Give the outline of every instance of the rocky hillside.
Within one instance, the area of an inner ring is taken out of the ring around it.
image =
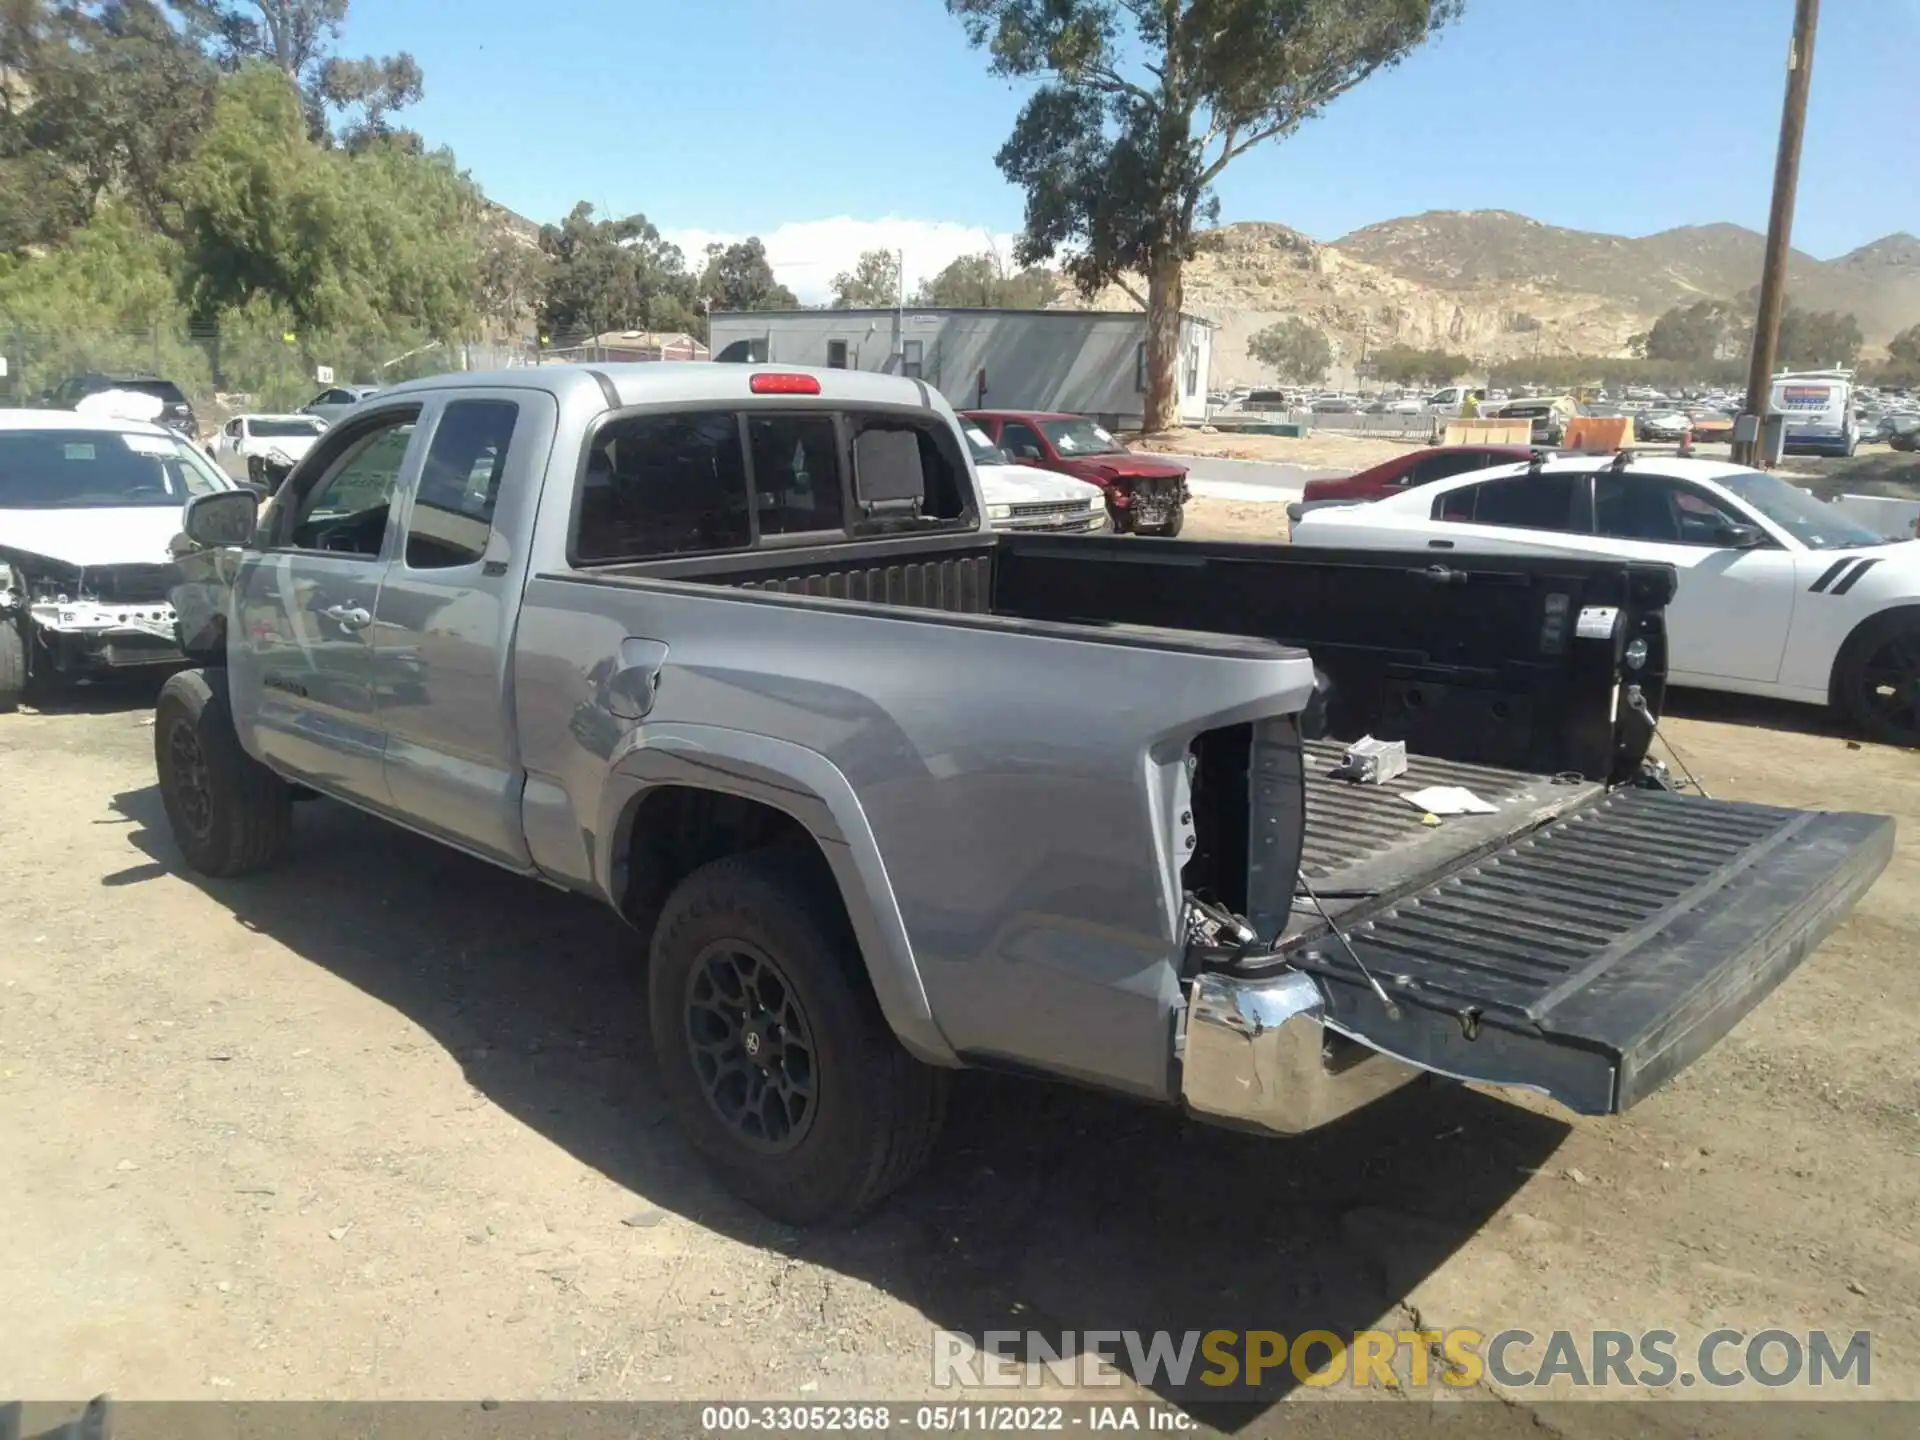
[[[1639,239],[1569,230],[1504,211],[1430,213],[1369,226],[1328,246],[1275,223],[1241,223],[1213,231],[1187,273],[1187,308],[1218,323],[1213,372],[1215,384],[1253,383],[1272,378],[1246,356],[1246,338],[1282,316],[1301,314],[1326,330],[1335,345],[1337,375],[1344,379],[1364,350],[1395,343],[1448,349],[1489,360],[1535,354],[1617,354],[1671,305],[1744,295],[1759,279],[1764,239],[1758,233],[1728,224],[1682,227]],[[1789,272],[1790,297],[1803,307],[1854,312],[1872,350],[1920,317],[1920,238],[1898,233],[1829,262],[1796,251]],[[1098,299],[1105,308],[1131,308],[1125,293],[1115,290]]]

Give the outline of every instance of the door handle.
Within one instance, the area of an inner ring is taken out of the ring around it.
[[[1449,550],[1455,548],[1455,542],[1450,540],[1436,539],[1430,539],[1427,543],[1429,549],[1445,549]]]
[[[321,614],[336,623],[344,629],[354,631],[365,629],[372,623],[373,616],[364,608],[337,605],[324,608]]]

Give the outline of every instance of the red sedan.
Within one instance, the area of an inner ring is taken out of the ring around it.
[[[1170,537],[1181,533],[1188,494],[1186,467],[1163,459],[1133,454],[1098,423],[1085,417],[1062,413],[989,410],[964,411],[962,417],[983,429],[991,441],[1017,463],[1032,465],[1096,484],[1104,491],[1113,531]]]
[[[1536,452],[1532,447],[1511,445],[1463,445],[1426,448],[1409,452],[1371,468],[1346,477],[1310,480],[1305,484],[1301,500],[1288,505],[1289,522],[1296,522],[1306,511],[1325,505],[1363,503],[1473,470],[1531,460]]]

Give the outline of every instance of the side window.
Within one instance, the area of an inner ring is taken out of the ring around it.
[[[748,482],[738,419],[732,412],[711,411],[629,417],[612,421],[599,430],[586,464],[577,522],[574,557],[582,563],[634,560],[747,548],[751,541]]]
[[[1414,488],[1484,467],[1487,459],[1481,452],[1444,452],[1426,458],[1416,464],[1402,482]]]
[[[1664,477],[1627,474],[1596,477],[1594,502],[1596,534],[1616,538],[1716,548],[1724,544],[1720,533],[1724,527],[1749,523],[1743,517],[1725,508],[1706,493]]]
[[[914,422],[894,416],[854,414],[847,416],[852,434],[853,471],[851,487],[858,510],[858,527],[870,533],[895,528],[900,522],[918,528],[959,520],[966,515],[971,494],[964,450],[949,426]]]
[[[1006,421],[1003,426],[999,442],[1002,449],[1017,459],[1038,459],[1043,457],[1044,453],[1039,437],[1033,429],[1022,421]]]
[[[225,432],[229,437],[238,438],[243,434],[245,423],[243,419],[237,418],[228,422],[225,428]]]
[[[923,368],[924,342],[917,340],[903,340],[902,345],[902,375],[907,378],[921,378]]]
[[[353,434],[316,483],[299,498],[289,531],[288,543],[296,549],[319,550],[376,558],[381,552],[387,521],[401,468],[414,430],[418,412],[403,412],[368,430]]]
[[[1470,488],[1476,492],[1473,519],[1476,524],[1543,530],[1566,530],[1570,528],[1576,476],[1568,474],[1554,475],[1526,475],[1488,482]]]
[[[827,368],[848,369],[848,342],[844,340],[829,340],[827,344]]]
[[[832,418],[824,415],[752,417],[748,420],[755,508],[761,535],[782,535],[841,529],[844,524],[838,430]]]
[[[519,408],[514,402],[498,400],[463,400],[450,403],[442,413],[426,457],[410,515],[404,563],[415,570],[475,564],[482,558],[491,532],[494,508]]]
[[[1434,502],[1432,516],[1434,520],[1461,523],[1471,523],[1474,517],[1475,498],[1480,486],[1462,486],[1438,496]]]

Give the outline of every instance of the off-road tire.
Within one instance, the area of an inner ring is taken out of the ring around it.
[[[1896,661],[1901,650],[1913,660],[1920,660],[1920,609],[1908,608],[1877,616],[1862,624],[1845,642],[1835,665],[1831,699],[1838,715],[1874,742],[1920,748],[1920,706],[1913,701],[1913,690],[1909,687],[1904,712],[1897,698],[1876,704],[1867,670],[1877,662]],[[1907,676],[1908,687],[1920,685],[1920,674]]]
[[[666,899],[652,942],[648,977],[650,1025],[664,1093],[689,1141],[733,1192],[774,1219],[797,1225],[840,1224],[856,1219],[913,1176],[929,1157],[944,1119],[949,1075],[912,1058],[893,1035],[870,988],[851,928],[827,888],[833,883],[823,867],[787,850],[767,850],[710,862],[685,878]],[[755,1149],[719,1113],[695,1064],[688,1015],[700,967],[730,942],[742,942],[774,961],[806,1018],[817,1098],[802,1138],[778,1154]]]
[[[176,841],[192,869],[213,877],[235,877],[269,869],[284,855],[291,837],[292,787],[244,752],[234,727],[224,671],[195,669],[176,673],[164,683],[156,706],[155,735],[156,766],[163,802]]]
[[[26,641],[24,622],[0,620],[0,714],[11,713],[17,710],[27,690],[28,677]]]

